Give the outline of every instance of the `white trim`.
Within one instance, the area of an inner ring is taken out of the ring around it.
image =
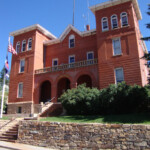
[[[21,29],[10,33],[9,35],[14,36],[15,36],[31,31],[37,29],[38,30],[48,37],[54,39],[56,39],[56,37],[51,33],[40,25],[39,24],[35,24],[30,26],[29,26],[25,28],[23,28]]]
[[[110,7],[120,4],[130,1],[132,1],[134,9],[135,9],[135,12],[138,20],[141,20],[142,18],[141,12],[139,8],[138,1],[136,0],[113,0],[109,1],[102,3],[89,7],[89,8],[93,13],[94,15],[96,11],[99,10]]]
[[[26,42],[25,38],[22,42],[21,52],[24,52],[26,51],[26,44],[27,45]],[[25,45],[26,43],[25,47],[25,50],[23,51],[23,45],[24,43]]]
[[[120,70],[121,68],[123,75],[123,82],[124,80],[124,71],[123,67],[119,67],[114,69],[115,75],[115,84],[117,84],[117,81],[116,70]]]
[[[18,84],[17,97],[18,98],[23,98],[23,82],[19,82]],[[19,97],[19,85],[22,84],[22,97]]]
[[[55,44],[62,42],[69,33],[71,30],[72,30],[78,34],[79,36],[84,37],[96,34],[96,29],[91,29],[93,30],[81,32],[73,26],[72,25],[68,25],[68,26],[58,39],[48,40],[49,41],[44,41],[44,45],[48,45],[46,46],[50,45]]]
[[[127,25],[125,26],[128,26],[128,21],[128,16],[127,12],[123,12],[120,14],[121,23],[121,27],[126,27],[122,25],[122,19],[122,14],[125,13],[127,15],[123,15],[124,16],[126,16],[127,18],[126,17],[127,21]]]
[[[111,17],[111,24],[111,28],[114,29],[118,28],[118,18],[116,14],[113,14]],[[113,28],[113,21],[112,20],[115,18],[112,18],[114,15],[117,22],[117,27],[115,28]]]
[[[52,65],[54,68],[55,64],[54,66],[54,61],[56,61],[57,59],[57,65],[58,67],[58,58],[54,58],[53,60],[52,58]]]
[[[27,50],[29,51],[30,50],[32,49],[32,38],[30,38],[28,40]],[[29,48],[29,42],[31,42],[31,48]],[[30,41],[31,40],[31,41]]]
[[[102,31],[108,31],[109,29],[108,18],[106,17],[104,17],[101,19]],[[108,28],[104,29],[103,23],[106,22],[107,22],[107,27]],[[105,19],[107,20],[104,20]]]
[[[75,61],[75,55],[69,55],[69,64],[71,64],[70,61],[70,57],[74,57],[74,63]]]
[[[88,55],[89,53],[93,53],[93,60],[94,58],[94,52],[93,51],[89,51],[88,53],[87,51],[87,60],[89,60],[91,59],[88,59]]]
[[[119,37],[114,38],[112,39],[113,51],[113,56],[122,55],[121,42],[121,38]],[[114,51],[114,40],[118,40],[119,38],[120,48],[121,53],[119,54],[115,54]]]

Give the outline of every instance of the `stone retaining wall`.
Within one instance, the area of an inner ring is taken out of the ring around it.
[[[107,124],[86,124],[64,123],[53,123],[47,122],[27,121],[21,121],[20,124],[19,129],[18,142],[22,143],[35,145],[39,146],[43,146],[51,148],[62,149],[67,150],[71,149],[78,150],[96,150],[100,149],[100,150],[104,149],[125,150],[146,150],[150,149],[150,126],[146,125],[129,125]]]

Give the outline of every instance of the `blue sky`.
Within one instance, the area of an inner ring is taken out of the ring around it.
[[[68,24],[72,24],[73,8],[73,0],[0,0],[0,21],[1,19],[0,26],[0,70],[1,70],[4,64],[6,55],[6,52],[8,44],[8,37],[10,32],[38,23],[39,24],[48,30],[53,34],[58,37],[59,37],[68,25]],[[84,31],[84,25],[88,23],[88,13],[89,11],[91,29],[95,29],[95,18],[94,16],[88,8],[87,5],[87,0],[74,0],[76,1],[75,8],[75,26],[78,30],[83,31]],[[139,22],[140,27],[142,35],[145,36],[150,36],[150,30],[146,28],[146,24],[150,19],[150,15],[149,17],[146,13],[148,9],[147,3],[148,5],[150,2],[149,0],[138,0],[143,19]],[[109,0],[88,0],[89,2],[89,6],[92,6],[99,3],[104,2]],[[149,42],[146,43],[148,50],[150,50],[150,46]],[[11,62],[11,54],[9,54],[9,66]],[[13,39],[11,38],[12,43]]]

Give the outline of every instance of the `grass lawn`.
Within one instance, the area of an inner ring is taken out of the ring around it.
[[[150,115],[149,113],[145,114],[147,113],[143,114],[131,114],[119,115],[115,115],[99,116],[64,116],[54,117],[40,118],[40,121],[58,122],[66,122],[83,123],[107,123],[124,124],[150,124]]]
[[[0,118],[0,120],[10,120],[10,117],[5,117],[7,116]]]

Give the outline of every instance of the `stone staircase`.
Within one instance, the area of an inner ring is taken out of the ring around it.
[[[55,103],[49,102],[45,104],[44,105],[41,112],[38,116],[41,117],[45,117],[58,116],[63,112],[63,108],[61,103]]]
[[[23,119],[21,118],[16,118],[18,119],[14,119],[10,121],[6,124],[0,129],[0,141],[13,142],[15,142],[17,140],[18,132],[19,121]]]

